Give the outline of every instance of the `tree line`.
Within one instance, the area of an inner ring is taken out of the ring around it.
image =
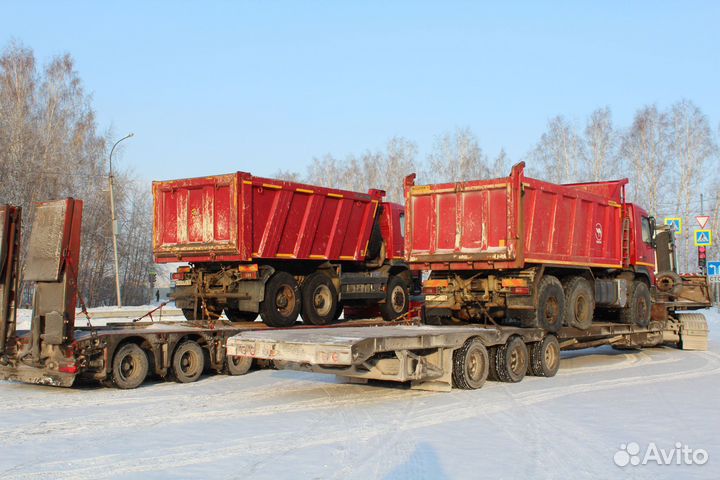
[[[46,65],[39,65],[32,50],[12,41],[0,55],[0,176],[2,183],[0,202],[23,207],[23,246],[26,247],[36,202],[72,197],[84,200],[81,259],[78,281],[80,290],[89,306],[115,305],[114,271],[108,185],[108,147],[111,143],[109,132],[99,132],[90,96],[85,92],[71,56],[67,54],[52,58]],[[150,300],[151,292],[147,274],[152,270],[152,205],[148,186],[139,183],[129,171],[114,169],[116,210],[119,226],[118,240],[123,304],[144,304]],[[32,289],[23,283],[21,302],[26,307],[31,300]],[[20,263],[21,271],[27,253],[23,247]]]

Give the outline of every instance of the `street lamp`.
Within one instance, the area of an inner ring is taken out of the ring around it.
[[[121,142],[133,136],[133,132],[129,134],[117,141],[112,147],[109,158],[109,183],[110,203],[111,211],[112,231],[114,254],[115,274],[115,278],[117,301],[117,306],[122,308],[119,275],[119,266],[117,240],[117,222],[115,212],[113,189],[112,155],[117,145]]]

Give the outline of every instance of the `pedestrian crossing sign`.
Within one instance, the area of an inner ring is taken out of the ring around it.
[[[682,219],[677,217],[666,217],[668,218],[664,218],[664,224],[672,226],[676,235],[680,235],[682,232]]]
[[[708,229],[704,230],[694,230],[694,246],[712,246],[712,231]]]

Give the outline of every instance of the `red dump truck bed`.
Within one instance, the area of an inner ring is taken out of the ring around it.
[[[155,202],[154,251],[157,262],[251,261],[255,259],[304,259],[308,260],[355,261],[363,260],[373,226],[376,210],[383,196],[383,191],[371,190],[366,194],[257,177],[243,171],[232,174],[187,179],[153,182],[153,193]]]
[[[412,175],[406,181],[406,202],[407,228],[405,249],[407,258],[414,269],[487,269],[522,268],[527,264],[550,263],[615,268],[622,268],[622,210],[626,180],[570,185],[559,185],[525,177],[523,163],[512,169],[511,177],[446,184],[415,186]]]

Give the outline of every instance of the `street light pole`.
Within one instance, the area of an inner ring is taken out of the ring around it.
[[[110,203],[111,211],[112,231],[114,255],[115,274],[115,278],[117,302],[117,307],[122,307],[119,274],[118,248],[117,245],[117,222],[115,212],[113,189],[112,155],[116,147],[120,142],[133,136],[135,134],[131,133],[116,142],[112,147],[109,158],[109,185]]]

